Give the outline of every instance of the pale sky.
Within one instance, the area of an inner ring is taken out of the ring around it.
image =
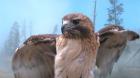
[[[1,37],[1,41],[0,43],[4,42],[5,37],[8,35],[10,28],[15,21],[18,21],[21,25],[25,20],[28,25],[31,21],[33,26],[32,34],[41,34],[52,33],[55,25],[61,26],[61,18],[66,14],[76,12],[80,12],[86,15],[92,19],[93,19],[93,16],[94,0],[0,0],[0,35],[4,37]],[[140,4],[140,0],[118,0],[121,1],[124,5],[124,12],[122,16],[122,17],[124,20],[122,25],[126,28],[131,30],[135,30],[140,31],[140,10],[139,6]],[[96,27],[96,31],[102,28],[107,22],[107,8],[110,6],[108,0],[97,0],[97,14]],[[58,30],[60,29],[59,27]]]

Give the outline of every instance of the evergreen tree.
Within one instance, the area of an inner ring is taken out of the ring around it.
[[[121,16],[123,12],[123,4],[118,2],[120,1],[118,0],[109,0],[109,2],[111,5],[110,9],[109,7],[108,10],[108,24],[110,24],[121,25],[123,21],[123,18],[122,20]]]
[[[18,47],[20,42],[20,38],[19,25],[16,21],[11,28],[9,35],[7,39],[4,44],[3,48],[2,52],[3,50],[3,53],[5,53],[9,55],[13,54],[13,53],[17,47]]]

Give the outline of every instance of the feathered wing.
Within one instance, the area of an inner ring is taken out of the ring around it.
[[[55,40],[58,35],[35,35],[37,36],[32,36],[24,42],[24,46],[18,49],[14,55],[12,65],[15,77],[16,78],[54,78],[54,57],[56,53],[56,45]],[[126,45],[128,39],[129,40],[134,40],[140,37],[139,36],[137,33],[136,33],[132,31],[126,31],[122,33],[120,32],[125,30],[121,27],[117,26],[109,26],[111,27],[106,27],[102,29],[99,31],[100,41],[100,47],[97,55],[97,59],[96,64],[100,71],[101,76],[105,76],[102,78],[104,78],[110,73],[111,73],[114,63],[117,61]],[[126,38],[122,38],[125,37],[121,34],[125,34]],[[118,29],[117,31],[113,29]],[[113,53],[113,57],[112,55]]]
[[[104,28],[99,31],[100,35],[99,34],[100,38],[100,47],[97,54],[96,64],[100,72],[99,75],[100,73],[100,77],[98,78],[106,78],[112,71],[114,63],[117,62],[123,51],[125,47],[128,40],[131,41],[135,40],[135,39],[139,38],[139,35],[136,33],[132,31],[126,30],[125,31],[122,27],[118,26],[109,26],[108,30],[107,27]]]
[[[54,69],[53,71],[54,65],[53,67],[54,63],[54,57],[56,52],[55,47],[55,38],[58,36],[56,35],[35,35],[37,36],[32,36],[27,40],[25,41],[23,46],[20,48],[18,48],[14,56],[12,61],[12,65],[15,77],[16,78],[54,78]]]

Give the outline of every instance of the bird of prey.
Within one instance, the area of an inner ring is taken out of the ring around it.
[[[71,13],[73,14],[69,14],[63,17],[62,31],[62,35],[59,36],[56,40],[56,53],[57,51],[55,58],[55,78],[95,78],[94,75],[94,73],[90,73],[94,71],[96,66],[95,67],[96,60],[97,50],[99,47],[99,39],[97,35],[94,31],[92,23],[88,17],[80,13]]]
[[[36,35],[32,36],[25,41],[22,46],[17,49],[13,57],[12,62],[12,67],[14,72],[15,78],[54,78],[54,58],[56,54],[56,38],[57,38],[61,35],[49,34],[45,34],[41,35]],[[122,53],[124,48],[125,48],[127,42],[135,40],[139,38],[139,35],[135,32],[129,30],[125,30],[125,29],[119,26],[114,25],[110,25],[103,28],[98,32],[99,34],[100,42],[100,46],[97,53],[96,62],[97,69],[99,70],[99,77],[101,78],[105,78],[111,73],[114,63],[117,62],[117,61]],[[80,49],[79,47],[75,47],[75,48]],[[83,32],[85,32],[84,30]],[[74,45],[73,43],[72,45]]]

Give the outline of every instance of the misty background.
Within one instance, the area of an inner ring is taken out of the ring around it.
[[[60,34],[61,20],[62,17],[66,14],[76,12],[80,12],[86,15],[94,22],[94,18],[95,0],[43,0],[0,0],[0,78],[13,78],[13,74],[11,68],[11,60],[16,48],[20,46],[28,37],[32,35],[43,34]],[[107,24],[115,24],[123,26],[125,29],[132,30],[138,33],[140,33],[140,7],[139,9],[140,1],[138,0],[96,0],[96,17],[95,30],[97,31],[99,30]],[[121,57],[118,62],[114,66],[112,74],[109,78],[140,78],[140,39],[132,42],[128,42],[128,43]]]

